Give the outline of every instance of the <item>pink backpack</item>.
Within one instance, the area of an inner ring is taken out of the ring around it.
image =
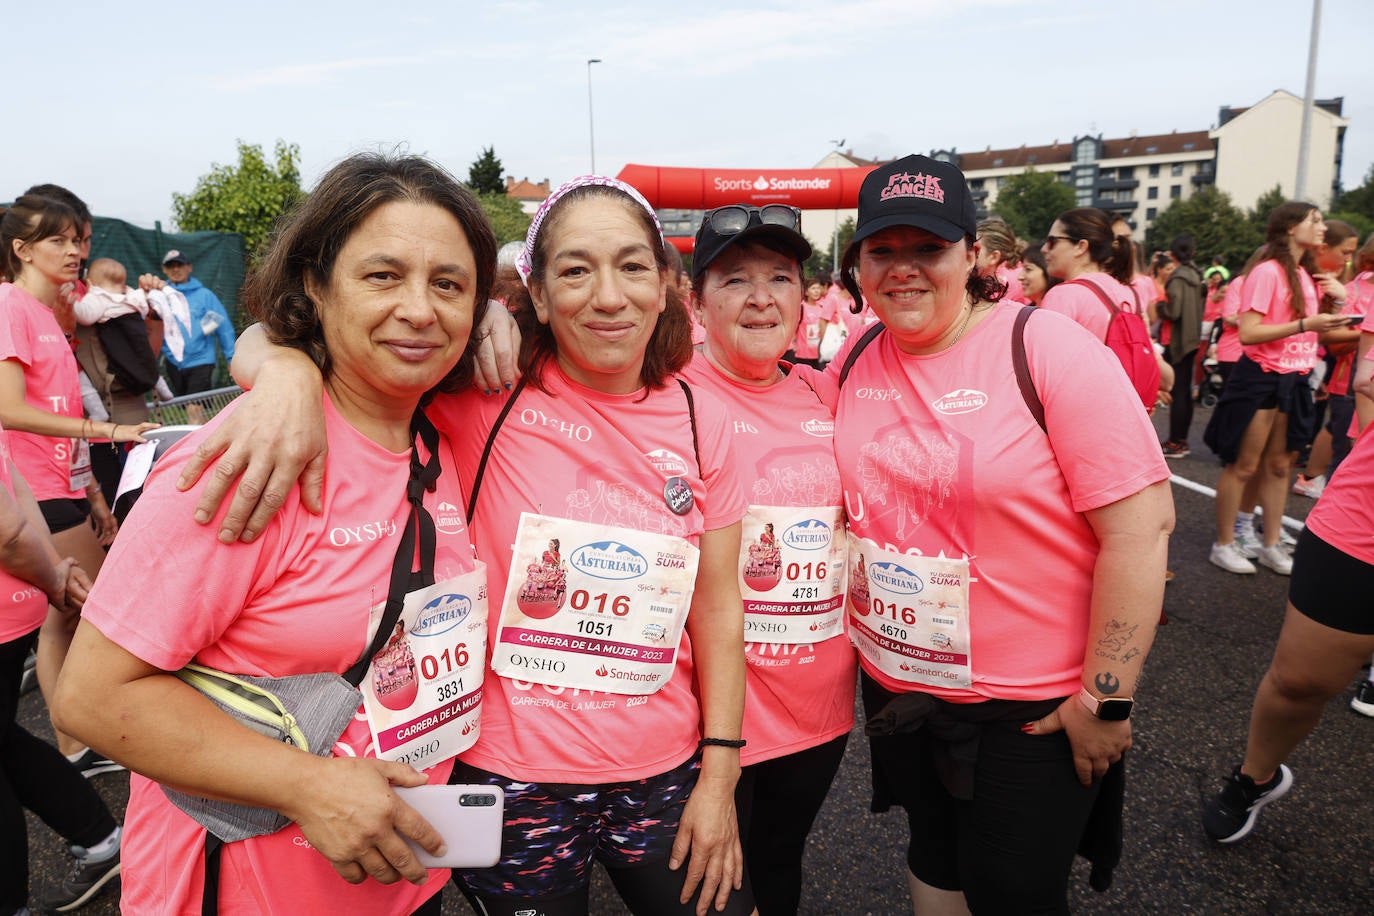
[[[1068,282],[1090,287],[1112,314],[1104,341],[1117,357],[1147,411],[1152,410],[1156,402],[1161,376],[1155,352],[1142,316],[1126,310],[1112,300],[1102,288],[1091,280],[1080,278]]]

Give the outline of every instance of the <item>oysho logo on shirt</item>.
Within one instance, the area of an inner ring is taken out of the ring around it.
[[[862,400],[893,401],[901,399],[901,393],[897,389],[891,388],[862,387],[855,391],[855,398]]]
[[[435,526],[438,531],[445,534],[453,535],[461,533],[464,527],[465,519],[464,514],[461,509],[446,500],[441,500],[436,508],[435,519]]]
[[[65,343],[64,339],[61,335],[39,334],[37,337],[37,342],[46,344],[57,343]]]
[[[988,395],[978,390],[961,388],[950,392],[932,402],[932,407],[938,412],[949,415],[965,414],[979,410],[988,403]]]
[[[801,425],[802,431],[808,435],[819,438],[833,438],[834,432],[834,424],[833,420],[814,418],[804,421]]]
[[[375,541],[393,536],[396,532],[395,520],[386,519],[357,526],[340,526],[330,529],[328,537],[331,544],[336,547],[345,547],[356,544],[361,544]]]

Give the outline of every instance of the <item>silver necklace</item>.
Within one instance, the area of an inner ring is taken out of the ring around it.
[[[967,328],[974,310],[972,303],[970,301],[967,313],[959,330],[949,344],[949,348],[953,347],[963,335]]]

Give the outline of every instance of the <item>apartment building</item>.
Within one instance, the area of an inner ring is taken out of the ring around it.
[[[1009,178],[1030,168],[1050,172],[1074,190],[1077,205],[1098,207],[1124,216],[1141,234],[1174,200],[1187,198],[1204,186],[1217,185],[1242,209],[1252,208],[1260,196],[1278,185],[1288,197],[1294,194],[1302,99],[1280,89],[1251,107],[1221,107],[1216,128],[1107,139],[1100,134],[1079,136],[1045,145],[964,153],[954,148],[930,151],[931,157],[956,164],[964,173],[978,202],[980,218],[995,209],[997,195]],[[1314,109],[1304,197],[1326,210],[1339,185],[1343,142],[1349,121],[1342,117],[1343,98],[1318,100]],[[813,243],[829,247],[836,226],[856,213],[852,210],[805,212],[802,227]],[[815,168],[869,168],[891,160],[871,160],[836,150],[821,158]]]

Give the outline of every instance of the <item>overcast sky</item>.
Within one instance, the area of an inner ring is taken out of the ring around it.
[[[278,138],[300,144],[305,185],[350,151],[398,147],[436,158],[462,178],[482,147],[492,145],[509,175],[559,182],[589,170],[587,58],[603,59],[592,67],[597,170],[614,174],[625,164],[805,169],[840,142],[864,157],[1042,144],[1100,131],[1106,138],[1214,127],[1221,105],[1252,105],[1277,88],[1303,94],[1311,17],[1311,0],[1159,0],[1107,3],[1096,0],[810,0],[676,3],[498,0],[477,4],[256,0],[217,4],[17,0],[2,13],[6,122],[0,149],[0,200],[40,181],[68,185],[100,214],[170,228],[171,194],[190,191],[212,163],[234,162],[237,138],[270,149]],[[1325,0],[1316,86],[1317,97],[1344,96],[1348,129],[1342,178],[1346,188],[1360,184],[1374,157],[1374,79],[1369,0]]]

